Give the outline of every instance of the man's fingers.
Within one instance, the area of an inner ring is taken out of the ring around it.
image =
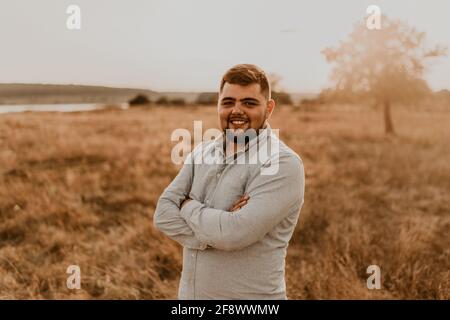
[[[231,212],[235,212],[239,210],[243,207],[243,205],[241,206],[234,207],[234,208],[229,211]]]
[[[247,199],[243,197],[241,198],[237,201],[234,203],[233,207],[239,206],[243,203],[247,201]]]
[[[246,205],[248,201],[249,200],[245,199],[243,200],[242,200],[234,205],[231,209],[230,211],[235,211],[239,209],[245,205]]]
[[[237,200],[234,204],[233,206],[235,206],[244,201],[247,201],[249,198],[249,196],[245,194]]]
[[[231,209],[229,211],[233,212],[239,209],[246,204],[249,198],[250,197],[246,194],[245,194],[237,200],[233,205]]]
[[[233,207],[235,207],[240,206],[244,203],[248,201],[245,199],[241,200],[239,202],[235,203]]]
[[[234,206],[230,211],[235,211],[239,209],[247,203],[245,202],[241,202],[241,203]]]

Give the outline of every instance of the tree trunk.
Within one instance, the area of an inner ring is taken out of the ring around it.
[[[385,132],[387,134],[395,134],[394,129],[391,114],[391,104],[389,100],[385,100],[384,103],[384,114]]]

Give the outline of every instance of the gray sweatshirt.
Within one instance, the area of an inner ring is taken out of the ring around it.
[[[285,260],[288,243],[296,226],[304,199],[305,180],[303,163],[299,156],[278,139],[270,127],[267,127],[241,151],[233,156],[225,157],[223,136],[212,141],[199,144],[187,158],[178,175],[164,191],[158,202],[153,219],[155,227],[183,246],[183,266],[178,295],[179,299],[287,299],[285,280]],[[228,211],[232,206],[246,192],[250,197],[247,204],[237,211],[233,212]],[[192,199],[180,209],[180,205],[187,195]]]

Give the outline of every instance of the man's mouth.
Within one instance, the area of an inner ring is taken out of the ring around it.
[[[240,117],[234,117],[229,119],[228,129],[226,130],[227,140],[235,143],[240,145],[244,145],[256,135],[254,132],[251,132],[250,123],[249,119]]]
[[[248,120],[244,119],[230,119],[229,121],[232,125],[236,126],[240,126],[244,125],[248,123]]]

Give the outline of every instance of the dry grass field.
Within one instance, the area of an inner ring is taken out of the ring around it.
[[[0,299],[155,299],[176,298],[181,264],[181,247],[153,228],[152,217],[159,195],[180,169],[171,163],[170,152],[175,143],[170,141],[170,133],[177,128],[193,129],[193,120],[204,120],[203,128],[216,127],[216,109],[212,107],[163,108],[153,107],[147,109],[113,110],[72,113],[32,113],[0,115]],[[393,115],[398,135],[386,138],[383,133],[382,113],[372,111],[342,111],[332,108],[315,112],[296,111],[289,106],[276,109],[271,124],[280,129],[280,137],[303,158],[306,172],[306,195],[298,226],[288,249],[286,275],[289,299],[450,299],[450,127],[450,112],[430,113],[395,110]],[[67,266],[75,264],[81,267],[81,290],[66,289]],[[381,266],[381,290],[368,290],[366,268],[373,264]]]

